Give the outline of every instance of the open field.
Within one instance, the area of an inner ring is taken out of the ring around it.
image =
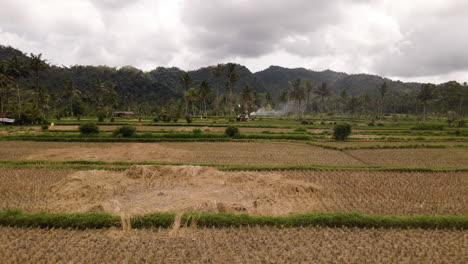
[[[245,213],[257,215],[285,215],[312,212],[358,212],[368,214],[397,215],[468,215],[468,197],[468,172],[414,172],[408,173],[390,172],[342,171],[321,171],[227,172],[209,168],[189,166],[136,166],[124,172],[52,170],[48,169],[0,169],[0,209],[17,208],[30,212],[40,211],[61,212],[78,212],[103,211],[118,215],[138,215],[166,211],[189,211]]]
[[[465,263],[468,256],[466,249],[468,241],[468,231],[436,230],[419,230],[332,228],[290,228],[286,229],[262,228],[195,229],[195,228],[147,230],[133,230],[126,232],[110,229],[77,231],[79,230],[41,229],[28,229],[0,227],[0,262],[5,263],[173,263]]]
[[[146,161],[177,162],[201,164],[304,164],[331,165],[363,165],[363,163],[339,151],[325,149],[304,144],[286,143],[227,142],[193,142],[185,143],[181,142],[165,143],[74,143],[32,142],[0,142],[0,160],[90,160],[113,161]]]
[[[347,165],[355,166],[364,165],[379,165],[425,167],[462,167],[468,165],[468,148],[445,148],[441,149],[433,148],[403,149],[370,149],[339,151],[309,145],[302,143],[296,143],[278,142],[274,143],[264,142],[188,142],[156,143],[79,143],[57,142],[0,142],[0,160],[46,160],[55,161],[78,160],[105,161],[144,161],[173,162],[193,164],[276,164]]]

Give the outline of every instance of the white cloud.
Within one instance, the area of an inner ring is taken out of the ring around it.
[[[160,66],[176,66],[185,69],[194,69],[215,63],[232,61],[244,64],[253,71],[261,70],[273,64],[289,67],[304,67],[316,70],[330,69],[352,73],[364,72],[392,77],[403,80],[434,81],[438,82],[450,80],[466,81],[468,74],[468,35],[463,33],[468,22],[468,2],[463,0],[331,0],[327,1],[311,0],[225,0],[134,0],[0,0],[0,43],[16,47],[26,52],[41,53],[52,62],[59,65],[87,64],[116,66],[131,65],[148,70]]]

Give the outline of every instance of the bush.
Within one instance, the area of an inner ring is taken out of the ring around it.
[[[130,137],[134,135],[136,131],[136,128],[133,126],[123,126],[119,128],[118,127],[115,131],[114,129],[113,136],[115,137],[119,136],[126,137]]]
[[[381,126],[381,127],[385,125],[382,123],[378,123],[377,126]]]
[[[298,132],[307,132],[307,129],[303,127],[297,127],[293,129],[295,130],[293,131]]]
[[[98,122],[104,122],[105,116],[106,118],[105,112],[101,110],[100,110],[96,112],[96,115],[98,119]]]
[[[303,125],[310,125],[314,123],[311,121],[306,120],[302,120],[301,123]]]
[[[172,118],[170,114],[166,113],[162,113],[159,117],[159,119],[163,120],[162,121],[167,123],[171,121]]]
[[[186,122],[190,124],[191,122],[192,124],[192,120],[191,116],[188,115],[186,116],[185,117]]]
[[[227,136],[232,137],[238,136],[240,133],[238,128],[233,126],[230,126],[226,128],[225,133]]]
[[[333,130],[334,130],[333,137],[336,140],[346,140],[351,133],[351,125],[350,125],[347,123],[342,123],[344,124],[339,124],[335,126]]]
[[[160,121],[159,117],[155,117],[153,120],[153,122],[159,122]]]
[[[367,124],[369,125],[367,126],[375,126],[375,123],[371,122]]]
[[[79,130],[82,135],[88,135],[95,134],[99,134],[99,127],[94,123],[84,123],[86,124],[82,124],[79,126]]]
[[[443,130],[444,126],[443,125],[435,124],[427,124],[421,123],[423,124],[418,124],[414,127],[410,128],[413,130]]]
[[[202,134],[202,130],[198,128],[196,128],[192,130],[193,134],[197,136],[201,135]]]
[[[115,118],[113,116],[110,120],[110,122],[115,122]]]
[[[172,118],[172,121],[175,123],[179,122],[178,121],[178,119],[179,118],[176,117]]]
[[[47,130],[48,130],[50,123],[51,122],[45,121],[41,124],[41,130],[44,130],[42,131]]]
[[[466,124],[465,120],[459,120],[457,126],[460,127],[460,128],[465,126]]]

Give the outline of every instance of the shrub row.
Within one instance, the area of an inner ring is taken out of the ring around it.
[[[379,228],[411,228],[434,229],[468,229],[468,216],[402,216],[368,215],[353,212],[347,213],[314,213],[285,216],[254,216],[245,214],[215,213],[185,213],[182,217],[182,224],[192,222],[199,227],[215,227],[219,228],[230,227],[263,226],[284,227],[303,227],[307,226],[338,227]],[[103,213],[73,213],[69,214],[63,213],[24,213],[18,210],[7,210],[0,213],[0,225],[22,227],[57,228],[93,229],[120,226],[120,217]],[[167,228],[173,225],[175,213],[155,213],[131,219],[132,228]]]

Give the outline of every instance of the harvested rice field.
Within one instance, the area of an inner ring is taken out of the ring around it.
[[[367,165],[403,166],[422,167],[464,167],[468,166],[468,149],[464,148],[457,148],[435,149],[427,148],[425,149],[380,149],[376,150],[372,149],[368,149],[345,151],[347,153],[363,162]]]
[[[0,263],[7,263],[453,263],[465,263],[468,258],[466,247],[468,243],[468,231],[438,230],[359,229],[339,228],[290,228],[286,229],[266,228],[248,228],[204,229],[186,228],[175,230],[133,230],[126,232],[115,230],[95,230],[25,229],[6,227],[0,227]]]
[[[358,212],[368,214],[399,215],[468,215],[468,172],[403,172],[329,171],[276,171],[254,172],[250,171],[228,172],[206,167],[190,166],[135,166],[126,171],[118,172],[99,170],[78,171],[43,169],[0,169],[0,209],[19,208],[29,212],[41,211],[62,212],[108,212],[115,215],[138,215],[156,212],[190,211],[211,212],[248,213],[255,215],[286,215],[311,212]]]
[[[74,160],[113,161],[144,161],[175,162],[201,164],[285,164],[344,165],[363,165],[362,162],[340,151],[330,150],[299,143],[269,143],[247,142],[195,142],[147,143],[79,143],[57,142],[0,142],[0,160],[51,160],[55,161]]]

